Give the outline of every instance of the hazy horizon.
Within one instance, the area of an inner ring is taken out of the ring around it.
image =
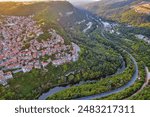
[[[97,1],[102,1],[100,0],[0,0],[0,2],[29,2],[36,1],[36,2],[40,1],[38,2],[43,1],[69,1],[70,3],[78,6],[79,5],[80,7],[80,5],[92,2]]]
[[[90,2],[95,1],[101,1],[99,0],[0,0],[1,2],[12,1],[18,1],[16,2],[23,1],[64,1],[77,2],[77,1],[80,2],[78,1],[84,2],[88,2],[92,1]]]

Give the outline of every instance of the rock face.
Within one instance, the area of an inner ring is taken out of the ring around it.
[[[143,13],[149,15],[150,15],[150,2],[142,2],[132,7],[135,11],[139,13]]]

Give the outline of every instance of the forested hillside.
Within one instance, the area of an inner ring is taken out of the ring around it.
[[[15,74],[13,74],[14,78],[9,80],[8,79],[8,84],[6,87],[1,85],[0,88],[0,99],[37,99],[43,93],[56,86],[62,86],[71,84],[75,84],[80,82],[84,82],[88,80],[95,80],[104,78],[117,72],[118,68],[122,67],[122,62],[125,62],[124,58],[114,46],[110,47],[108,43],[103,40],[103,38],[96,35],[91,36],[86,34],[94,31],[97,26],[95,21],[89,17],[87,18],[88,13],[83,10],[78,9],[68,2],[64,1],[60,2],[61,1],[55,2],[51,2],[21,3],[16,2],[0,3],[1,19],[3,23],[3,18],[10,18],[14,18],[13,15],[17,19],[29,19],[34,18],[30,21],[34,22],[45,32],[37,38],[38,42],[41,42],[51,36],[47,31],[55,30],[57,34],[63,38],[66,45],[73,43],[77,44],[80,48],[79,58],[77,61],[71,62],[57,66],[50,64],[46,67],[42,69],[34,69],[29,72],[25,73],[20,72]],[[62,51],[59,53],[57,53],[57,56],[51,55],[52,59],[57,58],[62,54],[64,55],[66,54]],[[104,42],[102,43],[98,42],[96,38],[101,38]],[[2,31],[0,39],[3,40],[4,33]],[[42,58],[43,61],[47,60],[48,56]],[[59,48],[59,45],[56,45],[55,48]],[[30,38],[30,41],[34,40],[34,38]],[[68,54],[70,53],[65,46]],[[92,24],[90,27],[86,24]],[[53,39],[57,39],[58,35]],[[84,28],[87,31],[83,32]],[[125,64],[123,67],[126,67]],[[28,47],[29,45],[25,46]]]
[[[103,17],[111,20],[115,20],[122,23],[127,23],[134,26],[144,27],[148,27],[150,26],[149,21],[150,21],[149,10],[149,0],[131,0],[123,1],[125,0],[117,1],[114,0],[110,1],[106,1],[102,0],[102,1],[87,5],[85,5],[86,8],[94,13],[95,13]]]

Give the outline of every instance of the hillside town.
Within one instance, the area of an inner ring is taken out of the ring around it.
[[[3,16],[2,15],[3,19],[0,23],[0,84],[6,85],[8,79],[12,79],[14,74],[19,72],[23,72],[24,73],[29,72],[33,69],[42,69],[46,67],[47,65],[51,64],[57,67],[59,65],[63,65],[61,64],[67,63],[78,60],[79,55],[78,53],[80,50],[79,46],[74,43],[69,44],[65,44],[65,42],[63,38],[59,35],[58,35],[54,29],[50,29],[46,31],[49,33],[49,34],[47,39],[41,39],[39,42],[38,39],[40,36],[45,34],[45,33],[37,22],[33,20],[33,16],[27,16],[29,17],[21,16]]]

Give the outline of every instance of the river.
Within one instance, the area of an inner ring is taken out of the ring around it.
[[[106,92],[94,95],[83,97],[75,99],[77,100],[89,100],[103,97],[108,96],[112,94],[118,93],[119,92],[131,86],[136,80],[138,76],[138,67],[137,63],[134,58],[131,54],[127,52],[130,56],[133,62],[134,62],[135,70],[134,74],[133,74],[132,78],[128,83],[121,87],[114,90],[113,90]],[[56,93],[66,89],[70,88],[70,85],[68,85],[64,87],[63,86],[59,86],[58,88],[58,86],[53,88],[54,89],[51,89],[47,92],[42,94],[38,99],[40,100],[44,100],[48,98],[50,96],[51,96]],[[98,80],[90,80],[92,81],[88,80],[90,81],[82,81],[77,84],[73,85],[75,86],[79,86],[86,83],[91,82],[95,82]],[[124,71],[125,69],[125,62],[123,62],[122,68],[119,69],[114,75],[118,74]],[[99,23],[100,25],[102,24],[99,19]],[[104,38],[106,38],[104,35],[103,33]]]
[[[58,86],[51,89],[47,92],[42,94],[38,99],[40,100],[44,100],[48,98],[50,96],[51,96],[56,93],[66,89],[70,88],[70,85],[66,85],[68,86]],[[108,76],[106,77],[111,77],[111,76],[116,75],[121,73],[126,69],[125,62],[123,59],[121,68],[118,69],[116,73],[110,76]],[[92,82],[96,82],[98,80],[90,80],[86,81],[81,81],[78,83],[72,86],[79,86],[83,84]]]
[[[117,93],[129,87],[133,84],[134,84],[134,83],[136,80],[138,76],[138,67],[137,63],[133,57],[131,56],[133,55],[130,55],[132,60],[134,63],[135,67],[135,71],[133,75],[131,80],[125,85],[121,87],[111,91],[105,92],[103,93],[90,96],[83,97],[81,98],[77,98],[77,100],[89,100],[99,98],[105,97],[110,95],[113,94]]]

